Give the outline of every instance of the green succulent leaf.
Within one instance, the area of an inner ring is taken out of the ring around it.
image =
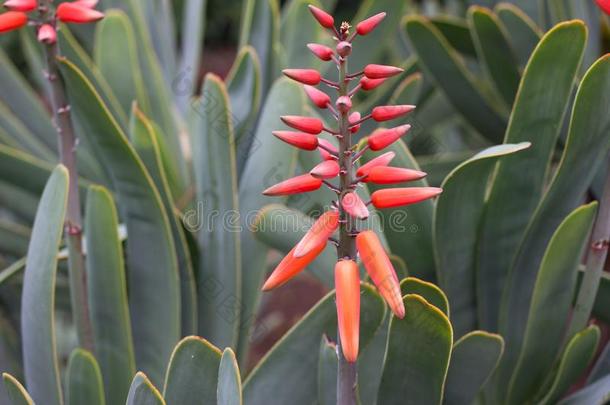
[[[559,402],[558,405],[580,405],[584,404],[591,405],[602,405],[607,404],[610,399],[610,374],[605,377],[600,379],[592,384],[585,387]]]
[[[141,372],[138,372],[133,379],[127,398],[126,405],[165,405],[166,403],[159,391],[151,382],[145,374]]]
[[[129,239],[127,243],[127,258],[129,284],[138,287],[130,290],[130,308],[137,367],[148,373],[153,381],[162,381],[164,368],[180,335],[180,297],[179,278],[175,250],[167,213],[164,208],[158,191],[140,159],[91,85],[74,64],[62,58],[60,64],[74,111],[84,118],[85,133],[97,153],[110,171],[114,190],[118,197],[118,205],[127,228]]]
[[[404,296],[406,314],[404,319],[391,318],[385,363],[378,395],[377,403],[384,404],[440,404],[443,397],[444,385],[452,349],[453,337],[451,326],[447,317],[437,308],[429,303],[421,296],[414,294]]]
[[[482,331],[474,331],[468,333],[455,342],[451,355],[451,359],[445,386],[445,393],[443,404],[450,405],[472,404],[483,387],[498,365],[504,349],[504,342],[502,336]]]
[[[574,211],[559,225],[548,246],[537,276],[527,322],[523,344],[515,370],[509,384],[508,402],[517,404],[525,402],[534,395],[548,375],[561,348],[574,294],[578,265],[590,236],[590,232],[597,212],[597,203],[593,202]]]
[[[87,261],[86,266],[88,285],[88,296],[91,324],[93,329],[95,354],[98,360],[104,382],[105,397],[108,404],[121,403],[126,397],[135,371],[135,362],[129,313],[126,282],[122,248],[118,233],[118,218],[112,197],[106,189],[100,186],[92,186],[88,191],[85,220]]]
[[[317,399],[318,392],[317,381],[318,358],[311,353],[319,353],[320,339],[324,334],[335,340],[337,325],[336,308],[333,291],[320,301],[269,351],[247,378],[244,385],[244,398],[246,403],[264,403],[272,398],[279,403],[314,403]],[[369,284],[362,284],[361,291],[360,344],[363,349],[371,339],[384,318],[385,312],[385,306],[381,298]]]
[[[18,148],[35,156],[46,161],[52,161],[56,160],[56,154],[27,128],[26,126],[3,101],[0,101],[0,127],[1,143]]]
[[[336,383],[338,368],[338,363],[337,348],[336,344],[330,342],[326,336],[323,336],[321,340],[319,352],[318,363],[317,381],[318,387],[318,405],[333,405],[336,403],[337,395],[337,383]]]
[[[535,22],[531,20],[529,16],[520,9],[512,4],[508,3],[498,3],[494,10],[505,29],[510,34],[507,38],[516,57],[521,67],[525,66],[541,38],[542,34]]]
[[[466,20],[448,15],[441,15],[430,18],[430,22],[436,27],[453,48],[465,56],[473,58],[477,58],[477,53],[470,29]]]
[[[35,405],[32,399],[26,390],[18,380],[10,374],[4,372],[2,375],[4,382],[5,387],[9,397],[12,405]]]
[[[167,369],[164,388],[164,397],[169,405],[190,404],[217,404],[217,390],[219,375],[219,368],[221,360],[221,351],[205,340],[196,336],[191,336],[183,339],[175,348]]]
[[[218,375],[218,382],[217,393],[218,405],[242,405],[242,390],[240,373],[234,352],[229,347],[223,351],[220,363]]]
[[[66,373],[66,405],[73,405],[86,404],[91,405],[105,405],[102,377],[98,363],[91,353],[81,349],[75,349],[70,356]]]
[[[62,398],[54,326],[55,284],[57,265],[57,253],[61,240],[68,193],[68,172],[61,164],[54,169],[43,192],[32,231],[23,283],[21,321],[21,330],[23,353],[23,360],[26,383],[35,402],[52,405],[62,405]]]
[[[400,286],[402,296],[413,294],[421,296],[430,304],[434,306],[445,314],[449,319],[449,303],[447,298],[441,289],[434,284],[412,277],[407,277],[401,281]]]
[[[12,256],[20,257],[25,255],[27,252],[31,231],[28,227],[9,220],[0,218],[0,253]]]

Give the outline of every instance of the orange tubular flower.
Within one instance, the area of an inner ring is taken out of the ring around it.
[[[30,12],[36,10],[38,6],[37,0],[9,0],[4,3],[5,7],[13,11]]]
[[[340,171],[340,167],[338,163],[334,160],[325,160],[314,167],[310,172],[311,175],[317,178],[322,179],[328,179],[336,177]]]
[[[369,79],[383,79],[391,77],[399,74],[405,71],[401,68],[387,65],[370,64],[364,67],[364,75]]]
[[[307,45],[311,52],[316,56],[323,61],[329,61],[331,60],[334,53],[332,49],[331,48],[324,45],[313,43],[311,43]]]
[[[367,176],[371,169],[375,167],[383,166],[387,166],[391,162],[395,156],[395,152],[387,152],[371,160],[365,164],[360,167],[357,171],[357,176],[362,177]]]
[[[324,11],[312,5],[308,5],[309,9],[315,19],[319,22],[322,27],[332,29],[334,26],[334,19],[331,15]]]
[[[296,116],[282,116],[281,119],[285,124],[295,129],[312,134],[316,135],[322,132],[323,128],[323,125],[321,120],[312,117]]]
[[[341,201],[341,205],[348,214],[356,218],[360,219],[364,219],[368,218],[370,213],[366,205],[358,195],[358,194],[354,192],[350,192],[345,194]]]
[[[409,113],[415,109],[415,106],[411,105],[396,105],[394,106],[383,106],[375,107],[372,111],[371,115],[374,120],[378,122],[392,120],[401,116]]]
[[[318,146],[318,137],[314,135],[301,132],[285,131],[272,131],[273,135],[285,142],[300,149],[307,150],[315,150]]]
[[[360,232],[356,238],[357,248],[363,263],[371,279],[376,286],[381,295],[385,300],[392,311],[398,318],[404,318],[405,311],[398,279],[392,264],[376,234],[373,231],[368,230]]]
[[[381,12],[360,22],[356,27],[356,30],[358,34],[363,36],[366,35],[375,29],[380,22],[385,18],[386,14],[385,12]]]
[[[390,145],[407,133],[411,127],[409,124],[389,129],[379,129],[369,136],[368,140],[368,144],[371,150],[376,151],[381,150]]]
[[[322,180],[316,178],[307,173],[303,175],[297,176],[289,179],[270,187],[263,192],[264,195],[271,196],[281,196],[295,194],[312,191],[319,189],[322,184]]]
[[[284,284],[297,274],[303,270],[324,250],[327,241],[317,246],[306,255],[297,259],[294,255],[295,248],[289,252],[274,270],[262,287],[262,291],[268,291]]]
[[[387,80],[386,78],[376,79],[371,79],[365,76],[360,79],[360,84],[362,89],[366,91],[368,91],[372,90],[376,88],[382,84]]]
[[[353,363],[357,360],[359,348],[360,299],[360,283],[358,265],[352,260],[341,260],[336,263],[335,270],[336,304],[337,308],[338,328],[342,351],[346,360]]]
[[[330,210],[321,215],[301,240],[295,247],[293,254],[295,258],[303,257],[307,255],[319,245],[326,245],[328,238],[337,230],[339,223],[339,212],[335,210]]]
[[[58,19],[63,22],[68,23],[75,23],[80,24],[94,22],[104,18],[104,14],[101,12],[78,3],[62,3],[57,7],[56,14]]]
[[[381,209],[402,206],[417,203],[436,196],[442,192],[442,188],[428,187],[412,187],[410,188],[392,188],[375,191],[371,196],[371,200],[374,206]]]
[[[11,11],[0,14],[0,34],[12,31],[20,28],[26,25],[28,21],[27,15],[24,12]]]
[[[310,85],[316,85],[320,83],[321,77],[321,73],[314,69],[285,69],[281,72],[286,76],[294,80],[303,84]]]
[[[363,180],[365,182],[369,182],[377,184],[388,184],[413,181],[421,179],[426,176],[426,173],[420,171],[395,167],[379,166],[371,169],[368,174]]]

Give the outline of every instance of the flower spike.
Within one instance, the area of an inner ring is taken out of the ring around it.
[[[414,110],[416,106],[410,105],[397,105],[395,106],[381,106],[375,107],[372,111],[371,115],[374,120],[378,122],[392,120],[399,117],[407,114]]]
[[[318,146],[318,137],[314,135],[306,133],[301,132],[285,131],[273,131],[273,135],[285,142],[300,149],[311,151],[316,149]]]
[[[392,188],[375,191],[371,196],[371,201],[376,208],[390,208],[413,204],[432,198],[438,195],[442,192],[442,188],[428,187],[412,187],[410,188]]]
[[[286,76],[298,82],[308,85],[316,85],[320,83],[321,79],[321,74],[317,70],[313,69],[285,69],[281,72]]]
[[[399,74],[405,71],[401,68],[392,66],[384,65],[372,64],[368,64],[364,69],[364,74],[367,78],[372,79],[382,79],[391,77]]]
[[[348,362],[355,362],[357,358],[359,349],[360,298],[360,278],[357,264],[352,260],[339,260],[335,266],[335,276],[336,298],[339,338],[340,336],[341,346],[344,356]]]
[[[312,5],[308,5],[309,9],[312,14],[322,27],[330,29],[334,29],[334,18],[329,14],[323,10]]]
[[[312,117],[296,116],[282,116],[281,119],[285,124],[295,129],[312,134],[316,135],[322,132],[323,128],[323,124],[321,120]]]
[[[365,164],[360,167],[357,171],[357,176],[362,177],[367,176],[369,172],[372,168],[382,166],[386,166],[392,161],[395,156],[395,152],[387,152],[371,160]]]
[[[426,176],[426,173],[421,171],[396,167],[378,166],[372,168],[368,173],[368,175],[361,181],[379,184],[388,184],[406,182],[422,179]]]
[[[27,15],[23,12],[9,11],[4,13],[0,14],[0,34],[12,31],[20,28],[26,25],[28,21]]]
[[[57,38],[57,34],[55,28],[49,24],[43,24],[38,31],[37,38],[39,42],[49,45],[55,44]]]
[[[307,173],[303,175],[297,176],[286,180],[268,188],[263,193],[264,195],[271,196],[282,196],[295,194],[312,191],[319,189],[322,184],[322,180],[316,178]]]
[[[79,4],[71,3],[62,3],[57,7],[56,14],[58,19],[63,22],[68,23],[76,23],[78,24],[94,22],[104,18],[104,14],[101,12]]]
[[[377,151],[381,150],[390,145],[407,133],[411,127],[409,124],[389,129],[379,129],[369,136],[367,141],[369,146],[372,151]]]
[[[306,93],[313,103],[318,107],[324,109],[328,107],[328,105],[331,101],[330,97],[324,92],[314,87],[309,85],[304,85],[304,89]]]
[[[347,213],[356,218],[360,219],[364,219],[368,218],[370,214],[368,209],[366,205],[358,195],[358,194],[354,192],[350,192],[345,194],[340,203]]]
[[[327,179],[334,178],[339,175],[340,167],[336,160],[324,160],[324,161],[315,166],[310,172],[311,175],[317,178],[322,179]]]
[[[37,0],[9,0],[4,3],[4,5],[6,8],[13,11],[26,12],[30,12],[36,10],[38,6]]]
[[[368,18],[357,24],[356,29],[357,33],[362,36],[366,35],[375,29],[380,22],[386,17],[386,12],[382,12]]]
[[[392,264],[376,234],[370,230],[360,232],[356,238],[357,248],[363,263],[371,279],[376,286],[380,294],[384,299],[394,314],[399,318],[404,318],[405,311],[398,279]]]
[[[294,257],[294,249],[290,251],[278,265],[263,285],[262,290],[267,291],[279,287],[288,281],[297,274],[303,270],[325,249],[326,241],[324,243],[317,246],[305,256],[298,258]]]
[[[314,250],[320,245],[326,245],[328,238],[337,230],[339,223],[339,212],[335,210],[329,210],[320,216],[314,223],[310,229],[295,247],[293,255],[295,258],[304,257]]]
[[[307,46],[313,54],[323,61],[329,61],[331,60],[334,53],[332,49],[329,47],[321,44],[311,43],[307,45]]]

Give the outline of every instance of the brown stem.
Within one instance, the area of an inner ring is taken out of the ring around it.
[[[70,109],[57,64],[58,48],[56,43],[51,45],[44,45],[47,67],[46,75],[50,84],[51,94],[51,101],[54,117],[54,122],[58,135],[58,141],[60,162],[65,166],[69,174],[68,200],[64,228],[65,237],[68,248],[69,276],[72,309],[80,346],[88,350],[93,351],[93,341],[88,309],[86,272],[82,248],[82,222],[78,184],[78,174],[76,164],[76,150],[77,140],[72,126]],[[46,0],[41,11],[43,20],[48,20],[55,26],[52,15],[49,14],[50,2]]]

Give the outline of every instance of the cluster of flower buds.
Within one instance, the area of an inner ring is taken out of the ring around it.
[[[272,132],[277,138],[297,148],[308,151],[319,150],[322,161],[309,172],[289,179],[266,189],[263,193],[269,196],[281,196],[314,191],[325,185],[337,194],[337,200],[332,202],[332,208],[321,215],[297,245],[286,255],[263,285],[265,291],[282,285],[312,262],[323,250],[329,242],[336,243],[339,253],[335,271],[336,298],[339,336],[343,355],[350,362],[355,362],[358,354],[360,305],[360,275],[357,261],[358,255],[370,278],[394,314],[401,319],[406,315],[396,272],[375,231],[356,229],[356,220],[369,217],[369,204],[379,209],[410,205],[436,196],[443,190],[431,187],[387,188],[373,192],[369,202],[363,201],[356,191],[362,183],[388,184],[408,182],[423,178],[426,174],[420,171],[388,166],[396,154],[388,151],[358,167],[358,160],[366,150],[381,151],[408,133],[411,127],[406,125],[377,129],[366,138],[366,144],[358,151],[352,143],[352,135],[358,132],[362,123],[367,120],[386,122],[405,116],[416,108],[411,105],[377,106],[365,117],[353,110],[352,97],[359,91],[370,91],[383,84],[386,80],[403,72],[399,67],[369,64],[361,72],[348,74],[346,69],[354,38],[369,34],[384,18],[386,13],[379,13],[357,24],[355,31],[350,34],[350,25],[344,22],[337,30],[332,16],[317,7],[309,6],[314,18],[333,35],[336,42],[335,49],[319,44],[308,44],[310,51],[322,61],[334,61],[339,71],[339,80],[335,82],[323,77],[316,69],[286,69],[283,73],[288,77],[304,85],[304,90],[314,105],[330,112],[339,129],[328,128],[322,120],[313,117],[297,116],[284,116],[280,119],[295,131],[284,130]],[[339,92],[334,104],[327,93],[315,87],[321,83]],[[319,136],[323,131],[337,138],[340,148]],[[347,242],[358,251],[346,255],[341,246]],[[332,237],[338,230],[341,236],[339,240]],[[332,179],[339,179],[340,186],[333,184]]]
[[[94,22],[103,18],[105,14],[94,9],[99,0],[79,0],[71,2],[65,2],[60,4],[55,11],[55,15],[47,21],[41,23],[35,22],[38,28],[38,32],[37,37],[40,42],[51,45],[56,42],[57,37],[55,25],[55,19],[67,23],[77,23],[77,24]],[[28,13],[38,11],[42,14],[46,14],[46,8],[39,5],[37,0],[7,0],[3,4],[9,11],[0,14],[0,33],[3,33],[15,30],[27,25],[30,20]]]

